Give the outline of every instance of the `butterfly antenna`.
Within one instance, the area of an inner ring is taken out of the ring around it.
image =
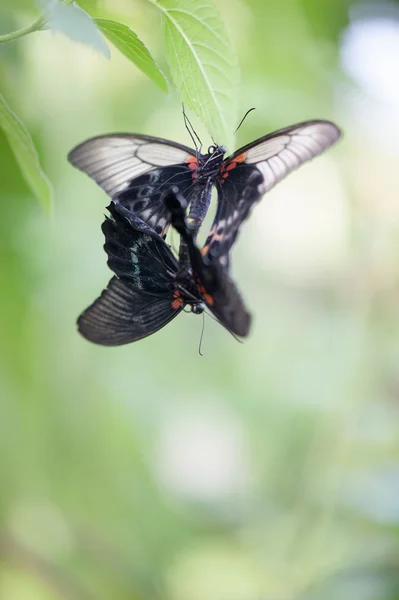
[[[201,140],[195,130],[185,111],[184,105],[182,102],[182,108],[185,125],[186,128],[191,138],[197,152],[201,153],[202,144]],[[199,146],[198,148],[197,142],[198,140]]]
[[[241,120],[233,135],[236,133],[243,123],[246,118],[250,112],[256,109],[257,108],[253,107],[246,112],[244,116]]]
[[[203,357],[202,351],[202,345],[204,332],[205,322],[205,314],[203,313],[202,312],[203,320],[201,334],[199,344],[198,352],[201,357]]]
[[[244,343],[244,341],[240,339],[225,325],[218,319],[210,313],[209,312],[205,312],[206,315],[211,318],[215,321],[230,333],[234,339],[238,342],[242,344]]]

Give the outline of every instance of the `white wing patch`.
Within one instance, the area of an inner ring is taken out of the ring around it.
[[[257,143],[245,150],[245,164],[255,164],[264,177],[264,183],[260,186],[259,193],[263,194],[268,191],[288,174],[305,162],[320,154],[339,139],[340,131],[334,124],[328,121],[310,121],[312,122],[298,124],[276,133],[262,142]]]
[[[185,161],[190,155],[179,148],[159,143],[147,143],[138,149],[137,153],[137,157],[141,160],[155,166],[166,166],[180,163]]]
[[[195,153],[188,148],[175,146],[157,138],[143,137],[127,134],[115,134],[102,136],[87,140],[72,150],[68,157],[71,163],[91,177],[112,197],[125,190],[133,179],[158,167],[182,163]]]

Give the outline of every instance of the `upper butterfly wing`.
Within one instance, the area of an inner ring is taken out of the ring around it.
[[[218,258],[227,265],[228,253],[236,238],[239,228],[248,215],[253,205],[287,175],[305,162],[320,154],[339,139],[341,133],[336,125],[329,121],[315,120],[297,124],[267,135],[241,148],[224,161],[217,183],[218,195],[218,206],[214,221],[202,252],[203,256]]]
[[[78,319],[78,330],[85,338],[94,343],[106,346],[118,346],[139,340],[159,330],[164,326],[180,312],[181,308],[173,308],[169,297],[163,296],[150,296],[114,276],[98,299],[82,313]]]
[[[189,197],[193,182],[192,171],[189,166],[195,158],[195,151],[181,144],[155,137],[131,134],[112,134],[92,138],[75,147],[68,155],[69,161],[96,181],[112,198],[119,197],[120,203],[134,213],[161,235],[166,235],[168,224],[161,198],[165,185],[176,184]]]

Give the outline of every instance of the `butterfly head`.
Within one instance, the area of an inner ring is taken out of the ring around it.
[[[193,280],[191,270],[186,272],[178,273],[177,280],[174,284],[175,290],[173,295],[175,299],[179,299],[180,303],[186,305],[190,305],[192,313],[197,315],[203,313],[206,307],[206,306]]]
[[[222,156],[226,153],[227,149],[222,146],[216,145],[212,145],[208,147],[208,155]]]
[[[204,303],[203,302],[199,302],[197,303],[193,303],[191,306],[191,312],[196,315],[201,314],[203,313],[206,307]]]
[[[202,176],[207,178],[211,178],[216,176],[223,162],[223,159],[226,152],[226,148],[215,144],[208,147],[208,154],[202,155],[201,160],[198,161],[199,165],[199,169],[198,176],[203,175]]]

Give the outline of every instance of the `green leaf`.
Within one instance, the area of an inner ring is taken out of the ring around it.
[[[47,211],[50,211],[52,204],[52,187],[50,181],[40,167],[38,156],[31,137],[28,131],[20,119],[13,113],[0,92],[0,128],[3,129],[17,161],[21,169],[23,176],[33,192]]]
[[[45,0],[43,9],[47,24],[53,31],[60,32],[67,36],[74,41],[82,43],[101,53],[108,59],[110,58],[110,51],[104,40],[100,34],[92,17],[81,8],[74,2],[68,4],[64,3],[59,0]]]
[[[162,11],[163,29],[167,60],[174,80],[179,90],[182,99],[198,116],[218,143],[232,147],[233,133],[237,125],[238,69],[236,56],[220,14],[211,0],[148,0]]]
[[[164,91],[168,92],[168,87],[166,79],[144,44],[128,26],[111,20],[96,18],[95,21],[98,27],[107,38],[112,43],[118,48],[118,50],[132,62],[155,83]]]

